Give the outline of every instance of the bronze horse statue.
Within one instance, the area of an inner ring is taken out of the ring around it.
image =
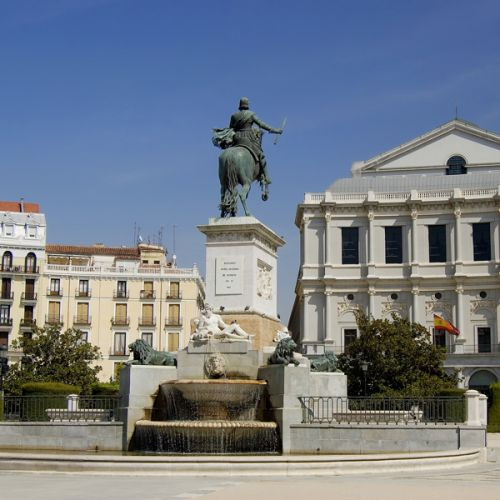
[[[260,166],[253,154],[245,146],[234,146],[223,150],[219,157],[219,177],[221,188],[221,194],[220,209],[221,217],[232,217],[236,216],[238,199],[240,200],[246,216],[250,215],[246,202],[251,186],[254,181],[259,180],[262,192],[261,197],[263,201],[267,200],[269,196],[268,184],[261,181]],[[238,184],[242,186],[241,190],[238,189]]]

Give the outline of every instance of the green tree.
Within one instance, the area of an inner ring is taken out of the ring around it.
[[[401,396],[415,397],[420,396],[432,396],[447,388],[456,387],[456,375],[446,375],[443,366],[445,351],[431,344],[429,331],[423,326],[393,315],[392,320],[373,319],[361,313],[356,316],[360,335],[356,340],[347,346],[344,353],[339,355],[338,366],[348,377],[348,394],[352,396],[363,396],[365,391],[365,376],[366,374],[366,394],[394,397]],[[362,368],[362,363],[367,363],[367,371],[364,375]]]
[[[12,342],[12,348],[24,351],[21,361],[11,366],[5,380],[5,391],[14,394],[20,394],[22,384],[29,382],[62,382],[68,384],[80,386],[83,393],[91,394],[91,386],[98,381],[97,375],[102,369],[96,362],[101,359],[99,348],[81,340],[81,330],[75,329],[68,329],[62,333],[59,326],[52,326],[44,328],[33,328],[32,338],[26,337],[20,337]]]

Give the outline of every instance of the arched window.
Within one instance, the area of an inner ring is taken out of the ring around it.
[[[446,175],[458,175],[467,173],[466,163],[465,159],[461,156],[451,156],[447,162],[447,166]]]
[[[2,257],[2,271],[7,271],[11,269],[12,267],[12,253],[9,251],[5,251]]]
[[[496,376],[491,372],[487,370],[481,370],[474,373],[471,377],[468,385],[470,389],[474,389],[484,393],[488,391],[490,384],[497,382]]]
[[[27,272],[31,273],[36,272],[36,255],[31,252],[27,254],[25,261],[25,272]]]

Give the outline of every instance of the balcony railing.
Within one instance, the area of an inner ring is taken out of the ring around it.
[[[78,325],[90,325],[91,323],[91,317],[89,316],[80,316],[76,315],[78,316],[74,316],[73,320],[73,324]]]
[[[500,354],[500,344],[477,344],[463,345],[457,344],[459,345],[449,345],[445,347],[447,355],[448,354]]]
[[[61,318],[60,315],[46,315],[45,319],[45,323],[51,325],[62,325],[62,323],[63,323]]]
[[[0,317],[0,325],[3,326],[12,326],[13,321],[12,318],[8,317]]]
[[[38,274],[39,272],[39,267],[14,266],[12,265],[4,265],[0,266],[0,272],[16,273],[29,274]]]
[[[31,328],[36,325],[36,319],[32,318],[22,318],[20,321],[20,328]]]
[[[75,293],[75,297],[78,298],[90,298],[91,296],[91,290],[76,290]]]
[[[8,301],[12,301],[14,297],[14,293],[9,291],[2,291],[0,295],[0,300]]]
[[[152,317],[140,317],[139,320],[139,326],[156,326],[156,318]]]
[[[63,295],[63,290],[61,289],[53,289],[47,288],[47,296],[51,296],[62,297]]]
[[[178,291],[179,292],[173,292],[167,293],[166,299],[169,300],[178,300],[182,299],[182,292]]]
[[[111,321],[113,326],[128,326],[130,323],[130,318],[128,317],[123,317],[119,316],[117,317],[113,317]]]
[[[127,299],[129,298],[129,294],[128,291],[118,290],[114,290],[113,293],[113,298],[116,299]]]
[[[140,298],[143,299],[155,299],[156,297],[156,292],[153,290],[141,290],[140,293]]]
[[[22,292],[21,299],[21,301],[25,301],[23,302],[30,301],[36,301],[37,299],[37,294],[34,292]]]
[[[165,326],[170,327],[181,327],[183,323],[182,318],[177,318],[167,317],[165,321]]]

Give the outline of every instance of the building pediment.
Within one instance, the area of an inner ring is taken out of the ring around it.
[[[352,167],[352,172],[354,176],[403,171],[410,172],[414,170],[434,170],[445,167],[447,160],[452,156],[461,155],[469,166],[500,166],[500,135],[487,131],[467,122],[455,119],[425,134],[399,146],[363,162],[355,162]]]

